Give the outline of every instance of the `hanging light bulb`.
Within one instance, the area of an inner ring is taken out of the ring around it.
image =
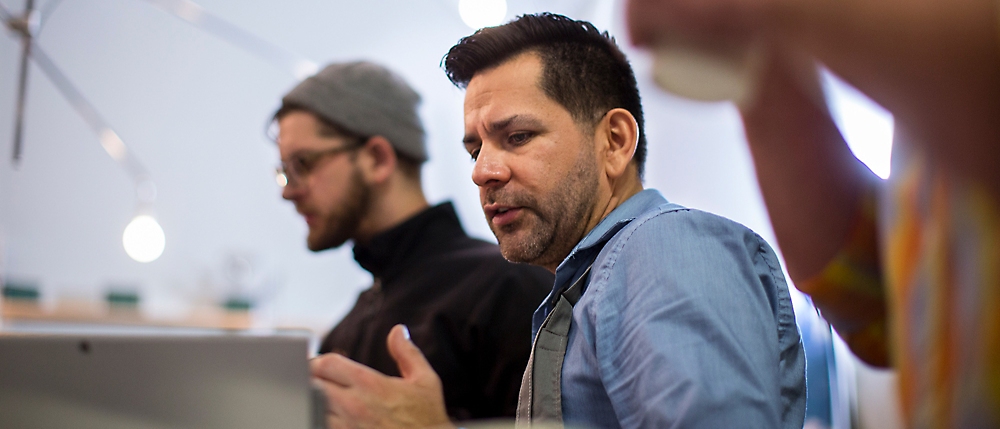
[[[506,0],[459,0],[459,13],[464,23],[473,29],[479,29],[485,27],[499,25],[503,23],[507,10],[507,5]]]
[[[123,239],[123,245],[127,254],[136,261],[145,263],[153,261],[160,257],[165,247],[165,236],[163,231],[156,219],[149,215],[138,215],[132,220],[124,230]]]

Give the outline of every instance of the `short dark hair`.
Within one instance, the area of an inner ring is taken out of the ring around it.
[[[639,135],[634,157],[640,179],[643,175],[646,152],[646,141],[641,101],[634,73],[626,57],[609,34],[598,30],[593,24],[550,13],[541,13],[521,16],[501,26],[483,28],[460,40],[443,58],[442,63],[448,78],[458,87],[465,88],[477,73],[492,68],[524,52],[535,52],[540,56],[543,66],[540,88],[552,99],[565,108],[578,123],[593,125],[611,109],[623,108],[631,113],[637,122]]]
[[[296,111],[300,111],[312,114],[318,120],[319,124],[317,132],[320,136],[327,137],[340,137],[350,140],[355,140],[359,142],[363,145],[370,136],[364,136],[348,131],[342,126],[327,119],[307,108],[296,104],[291,104],[285,103],[281,107],[273,116],[271,123],[274,124],[290,113]],[[397,160],[397,164],[404,175],[419,182],[421,178],[421,172],[422,162],[398,151],[393,147]],[[270,136],[272,140],[277,141],[276,136]]]

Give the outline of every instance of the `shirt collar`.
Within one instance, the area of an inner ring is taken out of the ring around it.
[[[355,244],[353,251],[355,260],[374,276],[382,279],[384,284],[419,257],[427,254],[433,249],[457,237],[466,236],[450,201],[424,210],[394,227],[380,233],[374,237],[366,244]]]
[[[557,268],[557,273],[566,265],[574,265],[573,262],[584,255],[589,255],[595,247],[599,250],[609,240],[623,227],[640,215],[649,210],[668,202],[656,189],[646,189],[634,195],[617,207],[594,227],[574,248]]]
[[[587,266],[593,262],[605,244],[616,234],[633,220],[644,213],[668,202],[657,190],[648,189],[635,194],[617,207],[603,219],[579,242],[557,268],[555,281],[552,290],[533,315],[532,324],[533,339],[545,318],[552,309],[559,294],[577,278],[582,275]]]

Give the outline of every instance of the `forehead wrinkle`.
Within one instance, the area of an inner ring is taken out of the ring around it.
[[[491,134],[504,129],[508,128],[512,123],[518,119],[519,115],[518,114],[514,114],[509,117],[486,123],[484,128],[487,134]]]
[[[472,121],[473,128],[470,134],[466,134],[463,139],[463,144],[468,145],[478,143],[481,139],[478,135],[478,130],[481,126],[484,135],[490,135],[503,130],[511,126],[512,123],[520,122],[519,117],[523,115],[514,114],[506,118],[487,122],[481,119]],[[480,111],[479,118],[483,116]]]
[[[520,113],[516,113],[504,118],[498,120],[486,122],[483,126],[484,131],[487,135],[497,133],[508,129],[525,127],[530,128],[536,128],[541,127],[541,121],[533,116]],[[466,136],[466,142],[469,143],[474,142],[475,136]]]
[[[521,105],[525,97],[532,98],[540,95],[544,100],[550,101],[538,85],[540,77],[537,72],[530,84],[526,85],[520,73],[514,72],[515,76],[510,76],[511,63],[523,62],[525,57],[532,56],[540,62],[536,54],[529,51],[517,55],[492,68],[483,71],[474,76],[466,88],[466,95],[464,103],[466,134],[463,139],[464,144],[473,145],[481,142],[483,137],[500,132],[511,127],[521,127],[536,128],[542,126],[542,121],[529,112],[510,112],[512,110],[524,110],[525,106]],[[493,117],[507,113],[511,115],[497,120],[489,120]],[[501,69],[504,73],[498,75]]]
[[[537,128],[542,126],[542,121],[533,115],[520,113],[518,114],[514,114],[507,118],[497,121],[492,122],[489,129],[494,132],[496,131],[513,128]]]

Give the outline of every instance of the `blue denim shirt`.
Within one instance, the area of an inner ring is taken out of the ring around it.
[[[561,382],[564,423],[569,426],[596,428],[802,428],[805,409],[805,361],[787,286],[776,256],[766,242],[744,226],[718,216],[668,203],[656,190],[645,190],[624,202],[590,231],[557,268],[554,289],[533,316],[533,336],[553,306],[553,300],[594,261],[585,292],[574,308]]]

